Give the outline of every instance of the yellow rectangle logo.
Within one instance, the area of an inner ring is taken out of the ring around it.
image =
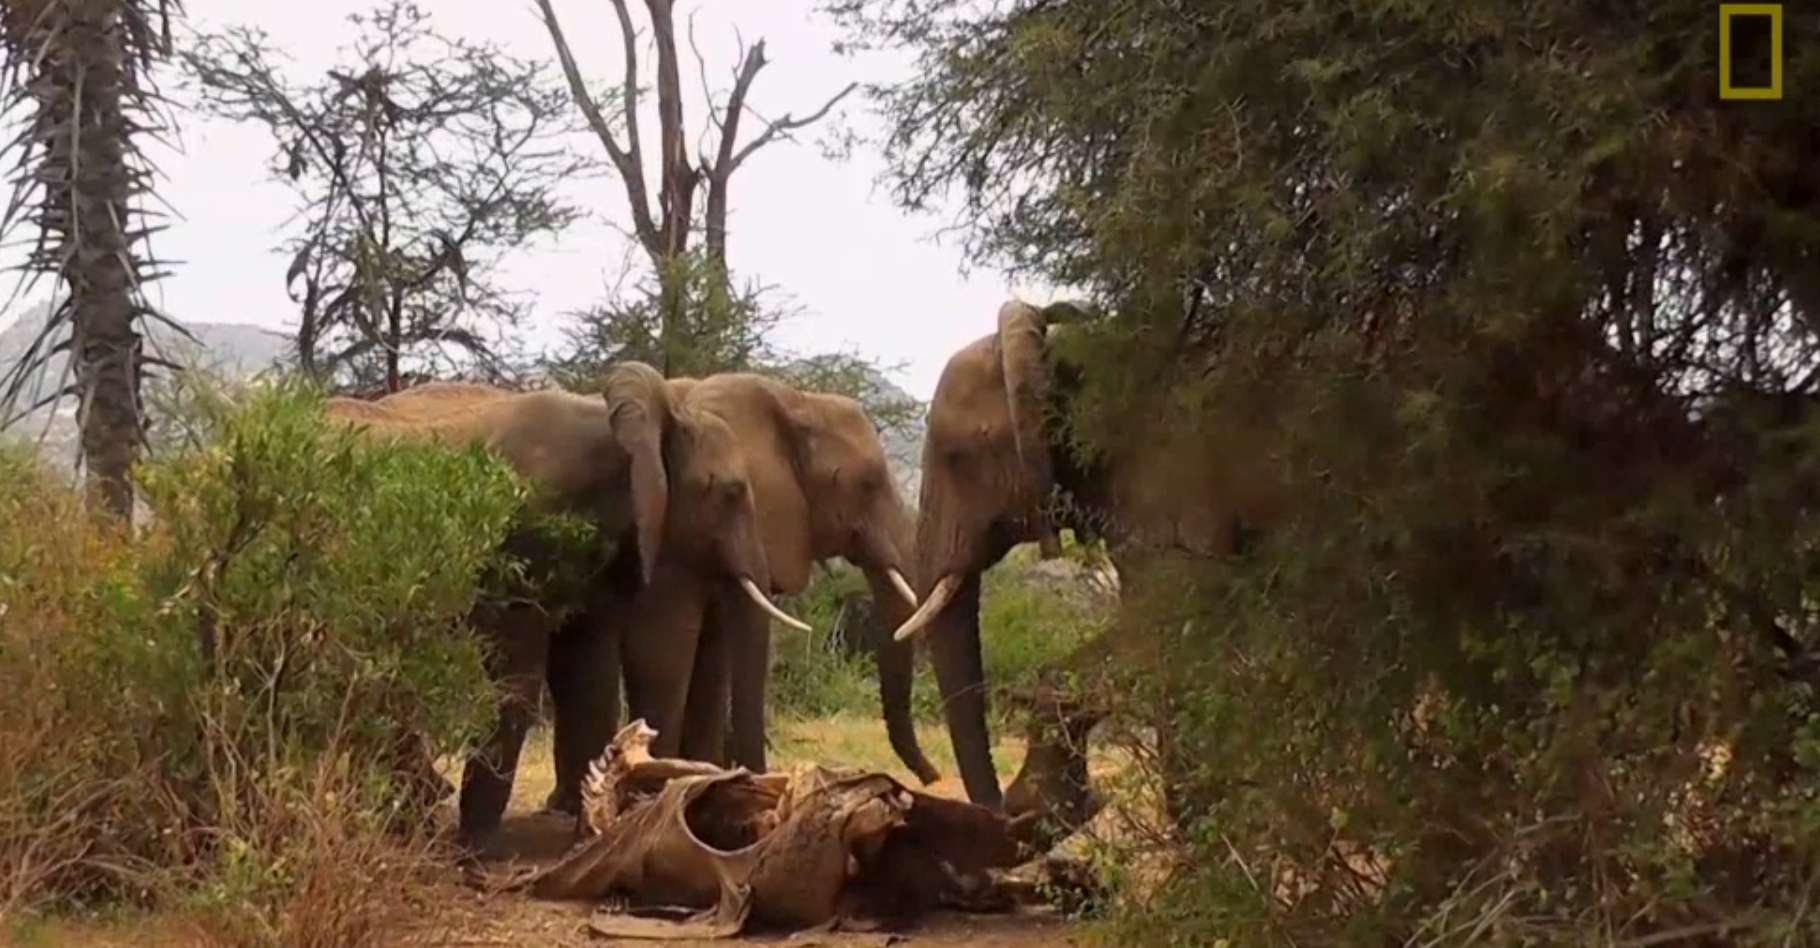
[[[1724,100],[1780,100],[1783,95],[1783,9],[1780,3],[1722,3],[1719,10],[1720,44],[1720,98]],[[1768,86],[1737,86],[1733,84],[1733,61],[1732,24],[1738,17],[1767,17],[1770,22],[1770,82]]]

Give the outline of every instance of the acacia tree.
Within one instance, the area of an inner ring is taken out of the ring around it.
[[[768,288],[751,282],[743,287],[732,286],[725,273],[695,253],[674,261],[660,274],[645,275],[632,294],[619,295],[581,311],[567,331],[567,346],[551,366],[567,385],[584,388],[595,384],[603,367],[628,360],[664,365],[671,376],[692,376],[731,371],[761,371],[778,356],[766,337],[785,315],[764,297]],[[671,335],[666,345],[666,315]]]
[[[830,0],[861,42],[899,47],[916,56],[905,81],[881,89],[898,200],[916,208],[958,193],[963,225],[979,256],[1095,291],[1106,311],[1053,348],[1082,378],[1069,429],[1099,459],[1168,430],[1249,462],[1247,476],[1280,479],[1293,502],[1236,559],[1157,553],[1180,582],[1145,582],[1129,634],[1157,633],[1166,663],[1132,682],[1121,707],[1168,723],[1209,817],[1183,839],[1186,868],[1131,919],[1177,941],[1645,943],[1795,944],[1819,940],[1813,787],[1820,776],[1818,430],[1811,409],[1820,393],[1820,98],[1740,103],[1719,98],[1719,30],[1703,0],[1495,3],[1236,0],[1215,4],[1072,0]],[[1820,84],[1820,47],[1790,42],[1782,72],[1789,91]],[[1820,33],[1820,9],[1785,5],[1787,37]],[[1206,478],[1148,485],[1159,496],[1210,489]],[[1287,888],[1252,876],[1258,865],[1298,880]],[[1223,441],[1265,428],[1267,443]]]
[[[150,68],[169,48],[169,18],[181,8],[175,0],[9,0],[0,7],[0,113],[26,113],[23,132],[0,148],[14,157],[14,196],[0,217],[0,240],[25,223],[35,228],[24,267],[34,274],[51,276],[61,300],[23,358],[0,381],[0,423],[12,421],[21,394],[55,354],[70,351],[75,381],[60,380],[49,399],[78,396],[82,457],[87,467],[89,505],[130,522],[133,494],[129,472],[144,443],[139,392],[142,371],[152,359],[143,352],[140,333],[145,318],[166,320],[145,301],[143,285],[160,274],[143,241],[154,230],[136,199],[149,188],[151,172],[136,144],[142,135],[156,132],[157,95],[147,79]]]
[[[626,193],[634,240],[650,262],[655,279],[656,364],[666,375],[684,371],[693,345],[689,332],[691,305],[700,301],[704,278],[718,294],[726,291],[729,194],[733,174],[757,151],[821,120],[857,86],[852,82],[800,119],[789,113],[775,120],[763,119],[747,102],[758,73],[768,64],[763,40],[741,48],[730,89],[719,101],[702,78],[713,134],[701,134],[699,153],[690,156],[691,133],[685,119],[674,0],[645,0],[655,61],[656,126],[659,180],[655,194],[648,188],[640,110],[645,100],[635,27],[629,0],[612,0],[622,43],[624,70],[617,107],[603,105],[590,90],[565,37],[552,0],[536,0],[574,99],[618,174]],[[742,143],[740,135],[749,114],[762,128]],[[704,239],[698,255],[691,244],[698,231]],[[698,214],[696,201],[705,187],[705,203]],[[715,325],[725,320],[711,317],[701,322]]]
[[[443,37],[433,30],[424,11],[409,0],[392,0],[372,13],[350,17],[358,31],[347,65],[329,69],[322,80],[301,84],[284,76],[265,35],[245,28],[203,36],[182,57],[201,91],[202,108],[233,120],[260,122],[276,142],[271,169],[300,199],[286,285],[300,309],[296,343],[300,366],[313,376],[347,385],[399,390],[408,363],[442,374],[470,365],[491,378],[507,372],[505,354],[488,333],[518,324],[526,304],[497,285],[494,269],[505,253],[568,226],[578,212],[555,194],[565,180],[591,171],[596,163],[567,149],[561,138],[572,132],[566,93],[540,65],[511,58],[494,47]]]

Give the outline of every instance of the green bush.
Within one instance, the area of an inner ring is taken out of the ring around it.
[[[843,565],[816,572],[808,588],[788,602],[788,609],[815,629],[808,633],[774,624],[772,672],[768,692],[770,713],[777,717],[807,719],[843,713],[878,715],[880,708],[874,655],[864,644],[872,641],[873,629],[863,628],[871,615],[867,583],[859,572]],[[862,645],[858,652],[848,652],[844,640]]]
[[[1112,613],[1110,596],[1088,589],[1083,580],[1067,572],[1044,573],[1034,545],[1015,550],[983,576],[981,610],[982,650],[986,681],[999,693],[1027,692],[1045,669],[1054,668],[1102,629]],[[994,711],[1007,719],[994,726],[1000,730],[1013,724],[1007,701],[995,702]],[[1089,562],[1083,550],[1069,545],[1069,562],[1079,567]]]
[[[1157,539],[1157,568],[1132,577],[1130,637],[1162,648],[1120,692],[1121,709],[1170,740],[1164,769],[1181,817],[1124,840],[1121,868],[1164,840],[1154,885],[1124,888],[1134,935],[1175,944],[1820,944],[1820,761],[1814,754],[1820,637],[1815,408],[1820,386],[1820,211],[1809,162],[1820,98],[1800,95],[1746,110],[1713,98],[1720,57],[1709,3],[1681,0],[1628,4],[1229,0],[1218,5],[1032,0],[985,4],[834,0],[859,42],[901,46],[920,66],[883,94],[897,195],[907,204],[959,191],[963,237],[977,254],[1093,296],[1101,313],[1052,337],[1082,462],[1119,462],[1131,531]],[[1196,556],[1173,543],[1282,480],[1282,509],[1237,511],[1257,540],[1239,558]],[[1789,45],[1787,82],[1820,79],[1820,47]],[[1787,6],[1787,35],[1820,28],[1820,8]]]
[[[525,489],[505,464],[481,451],[406,444],[370,445],[322,426],[316,396],[281,384],[206,419],[200,445],[143,465],[138,480],[152,517],[144,536],[132,540],[83,516],[75,496],[15,451],[0,458],[0,803],[0,912],[44,901],[171,897],[272,912],[302,889],[308,865],[332,857],[315,842],[380,859],[375,834],[420,840],[429,826],[418,781],[436,756],[464,750],[488,728],[494,703],[479,639],[463,623],[478,600],[539,579],[502,553],[510,532],[545,527],[564,543],[578,539],[574,525],[527,516]]]
[[[776,626],[770,695],[772,712],[783,717],[812,718],[842,713],[877,716],[880,710],[874,641],[891,630],[877,630],[872,614],[869,588],[859,572],[843,565],[818,573],[807,589],[790,603],[790,609],[817,630],[811,634]],[[1040,670],[1060,661],[1101,627],[1108,614],[1106,598],[1089,591],[1073,578],[1038,575],[1034,547],[1017,550],[985,575],[981,622],[986,679],[997,689],[1015,691],[1034,684]],[[913,714],[920,720],[941,721],[940,691],[931,667],[919,658],[913,695]],[[994,705],[995,712],[1008,713],[1005,701]]]

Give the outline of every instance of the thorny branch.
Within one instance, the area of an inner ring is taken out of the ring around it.
[[[185,59],[208,111],[268,127],[276,146],[270,170],[301,199],[285,287],[300,308],[296,338],[299,361],[306,372],[360,388],[380,380],[388,392],[401,386],[408,359],[456,370],[472,366],[491,377],[506,373],[505,358],[482,329],[515,324],[525,305],[497,285],[492,274],[502,253],[565,227],[579,213],[555,193],[568,180],[593,170],[595,162],[564,149],[568,95],[539,65],[508,57],[495,48],[442,37],[429,28],[426,14],[410,0],[393,0],[373,13],[351,18],[360,31],[355,64],[328,70],[323,79],[304,85],[282,75],[263,35],[243,29],[202,37]]]

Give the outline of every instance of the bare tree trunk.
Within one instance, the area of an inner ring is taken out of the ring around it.
[[[815,123],[858,86],[850,83],[813,113],[799,119],[786,114],[742,147],[737,140],[750,86],[766,63],[763,40],[741,53],[732,89],[723,106],[710,101],[708,110],[721,135],[712,153],[706,148],[692,165],[688,150],[689,133],[684,121],[673,0],[645,0],[657,62],[660,179],[657,196],[658,216],[654,220],[642,166],[638,108],[640,99],[637,50],[629,0],[611,0],[621,32],[625,65],[620,117],[625,127],[623,144],[588,88],[556,16],[552,0],[536,0],[575,100],[621,176],[637,240],[653,263],[659,282],[661,372],[672,376],[683,347],[689,273],[689,240],[696,223],[694,209],[696,194],[705,180],[708,184],[705,228],[708,258],[726,280],[728,189],[733,172],[753,153],[779,137]]]
[[[391,394],[401,390],[399,363],[402,337],[401,300],[395,296],[388,308],[388,314],[385,362],[386,366],[386,393]]]

